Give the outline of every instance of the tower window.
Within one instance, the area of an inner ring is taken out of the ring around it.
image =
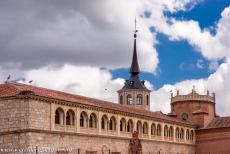
[[[132,104],[132,97],[129,93],[129,95],[127,95],[127,104],[130,105]]]
[[[142,99],[143,101],[142,97],[142,96],[143,95],[139,94],[137,96],[137,105],[142,105]]]
[[[123,96],[121,94],[120,99],[120,104],[123,104]]]
[[[149,95],[146,95],[146,102],[148,106],[149,104]]]

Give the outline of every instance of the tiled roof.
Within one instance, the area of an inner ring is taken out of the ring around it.
[[[213,119],[204,129],[220,128],[230,128],[230,117],[217,117]]]
[[[183,121],[182,120],[170,117],[160,112],[154,112],[138,109],[133,108],[118,104],[100,100],[82,96],[67,93],[59,91],[43,88],[24,84],[18,83],[7,83],[5,84],[0,84],[0,98],[2,98],[16,96],[21,93],[30,91],[34,93],[35,96],[39,96],[41,97],[48,98],[65,101],[76,103],[79,103],[92,106],[104,108],[112,110],[115,110],[123,112],[145,116],[151,117],[153,118],[165,120],[180,123],[192,125],[190,123]]]

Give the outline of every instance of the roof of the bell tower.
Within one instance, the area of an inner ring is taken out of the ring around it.
[[[146,88],[144,83],[146,82],[144,81],[139,79],[139,75],[140,71],[138,61],[137,50],[136,46],[137,34],[138,30],[136,28],[136,21],[135,19],[135,24],[134,39],[134,43],[133,54],[132,61],[130,69],[130,78],[127,80],[126,80],[125,84],[122,89],[122,90],[137,89],[146,90],[151,91]]]

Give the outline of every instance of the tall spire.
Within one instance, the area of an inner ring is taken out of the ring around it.
[[[139,31],[136,29],[136,18],[135,20],[135,24],[134,39],[134,44],[133,55],[132,62],[130,70],[130,73],[133,75],[138,75],[140,71],[139,70],[138,60],[137,56],[136,45],[136,40],[137,34],[135,34]]]

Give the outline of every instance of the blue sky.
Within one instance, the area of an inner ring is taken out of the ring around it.
[[[194,85],[200,94],[206,93],[207,88],[211,92],[216,92],[217,102],[217,110],[225,114],[229,113],[230,74],[230,47],[229,43],[230,37],[230,0],[115,0],[98,0],[90,1],[70,0],[63,5],[62,0],[46,1],[31,0],[29,4],[23,0],[14,2],[14,6],[10,1],[0,1],[0,82],[3,83],[10,73],[11,80],[26,83],[33,79],[33,85],[69,92],[110,101],[117,102],[117,92],[124,84],[125,79],[129,78],[129,68],[131,64],[133,45],[133,36],[134,18],[137,17],[138,39],[138,51],[140,68],[144,71],[140,75],[142,80],[148,80],[154,88],[151,94],[151,111],[161,110],[167,113],[170,109],[170,91],[174,92],[178,89],[185,94],[189,93]]]
[[[216,70],[209,70],[209,65],[211,61],[202,56],[202,54],[198,51],[185,40],[177,41],[172,41],[165,35],[161,33],[157,33],[157,39],[159,42],[155,47],[157,50],[159,58],[159,64],[157,70],[157,75],[153,75],[152,73],[148,73],[142,72],[141,78],[149,81],[153,84],[155,89],[161,88],[165,84],[174,84],[181,81],[195,79],[206,78]],[[215,32],[214,28],[221,16],[221,12],[230,4],[230,0],[205,0],[195,6],[192,10],[186,11],[180,11],[175,13],[165,12],[168,17],[173,17],[179,20],[194,20],[198,22],[202,30],[208,27],[214,36]],[[128,76],[129,69],[119,69],[111,71],[114,79],[119,77],[126,78],[130,77]],[[216,62],[220,64],[224,62],[224,58]],[[150,30],[154,31],[154,28],[150,28]],[[150,14],[146,13],[147,18]],[[202,65],[197,66],[199,62]],[[130,57],[131,60],[131,54]]]

